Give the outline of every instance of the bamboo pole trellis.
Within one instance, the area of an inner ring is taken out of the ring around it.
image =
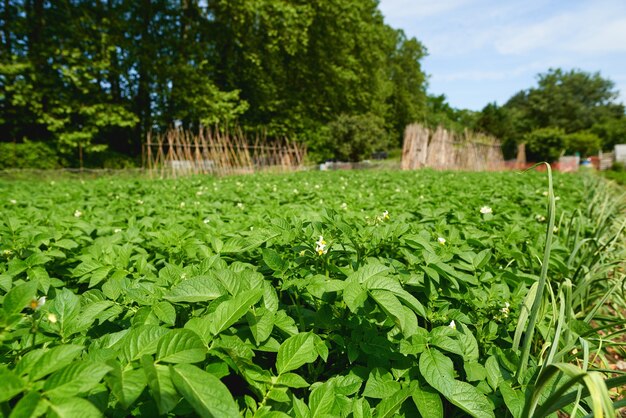
[[[252,173],[262,171],[293,171],[303,168],[306,151],[305,145],[284,139],[269,141],[266,136],[257,133],[251,142],[241,129],[223,130],[215,128],[203,128],[197,134],[180,129],[171,129],[162,134],[148,133],[145,145],[145,155],[144,166],[153,175],[164,177],[173,177],[197,174],[209,174],[222,175]]]
[[[455,134],[440,127],[433,131],[419,124],[411,124],[405,128],[401,165],[402,170],[408,170],[426,167],[442,170],[449,170],[486,171],[500,170],[504,168],[504,160],[500,144],[495,138],[466,131],[462,134]]]

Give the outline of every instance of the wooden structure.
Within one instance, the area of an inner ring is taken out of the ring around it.
[[[172,129],[162,134],[149,133],[143,151],[143,166],[153,175],[164,177],[172,177],[196,174],[207,174],[222,175],[252,173],[262,171],[292,171],[302,168],[306,152],[305,146],[285,139],[269,141],[265,136],[256,135],[252,141],[238,128],[230,131],[214,128],[205,128],[196,133],[178,129]]]
[[[495,138],[466,131],[462,134],[456,134],[439,127],[433,131],[419,124],[411,124],[405,128],[401,167],[404,170],[408,170],[426,167],[443,170],[464,170],[471,171],[500,170],[504,168],[504,160],[500,144]]]

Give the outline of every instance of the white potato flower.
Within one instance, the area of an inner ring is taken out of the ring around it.
[[[480,213],[483,214],[491,214],[492,212],[492,208],[488,206],[483,206],[482,208],[481,206]]]
[[[327,244],[323,237],[323,236],[320,235],[319,240],[315,242],[316,246],[315,251],[317,252],[319,256],[320,256],[327,253]]]
[[[37,299],[32,299],[28,306],[32,309],[34,310],[38,310],[39,309],[45,304],[46,300],[46,296],[43,296]]]
[[[441,237],[437,237],[439,238],[437,240],[440,245],[445,245],[446,241],[445,238]]]

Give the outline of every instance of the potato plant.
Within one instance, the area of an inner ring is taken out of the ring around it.
[[[7,417],[75,416],[344,417],[556,416],[558,409],[578,417],[591,412],[608,417],[623,404],[619,393],[626,379],[608,369],[606,349],[621,350],[618,339],[624,327],[624,199],[601,178],[558,174],[549,182],[546,173],[459,173],[426,171],[410,172],[319,172],[222,178],[200,177],[171,180],[115,179],[0,182],[0,412]]]

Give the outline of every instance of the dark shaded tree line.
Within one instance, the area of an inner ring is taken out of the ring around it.
[[[332,157],[359,158],[364,156],[345,144],[335,143],[332,136],[339,120],[376,133],[365,151],[399,144],[405,124],[427,118],[426,78],[419,64],[426,51],[420,42],[385,24],[376,0],[175,0],[59,0],[1,1],[0,120],[0,142],[17,143],[37,141],[74,160],[79,152],[95,154],[108,150],[136,157],[147,132],[177,126],[192,129],[213,124],[236,124],[250,130],[264,130],[270,136],[288,136],[307,143],[316,159]]]

